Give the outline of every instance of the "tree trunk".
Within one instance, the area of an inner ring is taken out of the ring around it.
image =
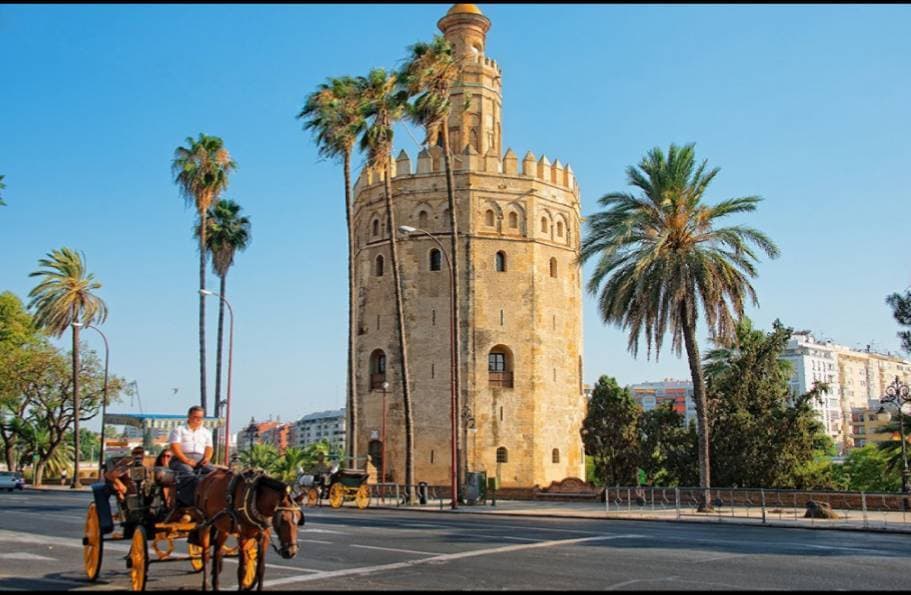
[[[32,486],[41,486],[43,481],[44,470],[46,465],[46,461],[40,461],[34,465],[34,470],[32,482]]]
[[[15,439],[13,435],[11,435],[5,439],[4,455],[8,470],[13,472],[16,468],[15,466],[17,462],[15,455]]]
[[[388,230],[390,235],[391,257],[395,288],[397,325],[399,338],[399,355],[401,363],[402,377],[403,404],[405,423],[405,482],[409,503],[415,503],[413,447],[413,425],[412,412],[409,389],[410,379],[407,356],[407,341],[405,332],[403,306],[403,288],[399,265],[396,234],[397,230],[395,214],[392,205],[391,160],[391,154],[384,156],[384,183]]]
[[[72,326],[72,339],[73,343],[72,352],[73,376],[74,436],[74,471],[71,486],[73,489],[79,485],[79,456],[80,452],[79,435],[80,408],[79,381],[79,326]],[[76,321],[76,312],[74,307],[73,316],[73,321]]]
[[[205,300],[206,296],[201,293],[199,295],[199,350],[200,372],[200,406],[203,408],[205,416],[210,414],[207,410],[206,386],[205,335]],[[207,218],[205,209],[200,211],[200,242],[199,249],[200,253],[199,272],[199,285],[200,291],[205,290],[205,270],[207,249],[206,246],[206,234]]]
[[[698,456],[700,483],[703,492],[699,512],[708,512],[714,509],[711,498],[709,438],[709,428],[707,414],[705,385],[702,371],[700,355],[695,335],[695,315],[691,321],[686,303],[681,303],[680,310],[685,344],[694,390],[694,398],[697,416]]]
[[[354,286],[354,252],[356,247],[354,243],[354,232],[352,228],[353,214],[351,191],[350,158],[350,151],[346,151],[344,158],[346,222],[348,237],[348,342],[347,365],[347,389],[346,402],[348,418],[347,422],[346,433],[348,444],[348,454],[351,466],[357,469],[357,425],[358,421],[356,371],[355,362],[357,325]]]
[[[450,215],[451,235],[451,264],[453,268],[453,285],[451,289],[453,296],[453,306],[454,343],[455,347],[454,366],[452,373],[452,381],[455,387],[456,400],[455,407],[457,428],[453,429],[456,434],[458,440],[463,436],[461,427],[463,422],[461,408],[462,397],[460,388],[461,356],[461,345],[460,286],[460,252],[458,242],[458,232],[457,209],[454,192],[455,188],[451,162],[451,152],[448,122],[448,117],[441,127],[448,202]],[[464,485],[464,478],[467,471],[467,461],[464,455],[465,449],[464,440],[462,444],[457,444],[457,469],[459,486]]]

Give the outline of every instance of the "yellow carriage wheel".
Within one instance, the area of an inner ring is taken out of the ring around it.
[[[146,586],[147,573],[148,567],[148,542],[146,532],[144,527],[140,526],[135,528],[132,539],[128,559],[128,566],[130,571],[131,587],[133,591],[144,591]]]
[[[330,504],[333,508],[337,508],[341,507],[345,499],[346,489],[342,484],[337,482],[332,485],[329,492],[329,498]]]
[[[85,571],[89,581],[95,581],[100,572],[103,555],[103,542],[98,515],[95,503],[91,502],[88,508],[85,522],[83,544],[83,558]]]
[[[159,560],[162,560],[168,558],[174,550],[174,543],[173,539],[168,537],[166,532],[157,532],[152,543],[152,546]],[[162,549],[158,544],[163,541],[166,545],[166,549]]]
[[[238,581],[240,590],[252,590],[256,582],[259,553],[259,544],[257,539],[249,539],[238,546],[241,551],[238,572]]]
[[[369,488],[367,484],[362,484],[358,489],[355,495],[355,501],[358,509],[363,509],[369,506],[369,502],[370,496],[369,492]]]
[[[308,491],[306,500],[307,506],[312,507],[316,507],[319,503],[320,497],[320,493],[319,489],[315,487],[311,487]]]

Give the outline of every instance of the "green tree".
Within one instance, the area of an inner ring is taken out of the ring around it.
[[[901,483],[900,475],[897,469],[889,470],[887,455],[875,445],[869,444],[861,448],[851,449],[844,463],[836,468],[836,474],[849,490],[854,491],[893,493],[900,491]]]
[[[248,217],[239,215],[241,208],[236,202],[223,198],[210,207],[206,219],[208,228],[206,235],[207,248],[212,256],[213,271],[217,274],[220,280],[219,294],[226,297],[226,279],[229,269],[233,265],[235,254],[246,249],[251,241],[250,221]],[[220,299],[219,304],[217,346],[215,396],[215,417],[221,417],[221,390],[224,314],[224,301]],[[197,224],[194,235],[199,239],[201,227]]]
[[[5,184],[3,183],[4,175],[0,175],[0,190],[1,190],[5,189]],[[6,203],[2,200],[2,196],[0,196],[0,206],[5,206]]]
[[[408,55],[399,75],[403,86],[414,99],[407,110],[409,119],[426,130],[425,145],[432,146],[439,142],[443,153],[451,234],[451,253],[450,262],[453,269],[452,301],[455,305],[453,315],[455,354],[452,375],[456,393],[456,411],[460,410],[459,402],[462,396],[460,388],[461,360],[461,318],[458,306],[461,302],[460,295],[460,273],[461,261],[458,234],[458,212],[455,200],[452,161],[452,150],[448,125],[451,109],[450,95],[454,84],[461,75],[461,65],[454,55],[452,45],[443,35],[436,35],[431,43],[420,42],[410,46]],[[459,427],[456,435],[463,437],[460,452],[464,449],[465,436]],[[461,416],[457,415],[457,423],[462,426]],[[460,474],[464,470],[460,464]]]
[[[198,214],[199,244],[200,259],[199,268],[199,291],[205,290],[205,269],[207,253],[206,235],[208,228],[206,221],[209,207],[218,200],[220,194],[227,188],[230,174],[236,169],[237,165],[232,159],[221,138],[200,133],[197,138],[187,137],[185,141],[187,146],[178,146],[175,150],[171,167],[175,180],[186,203],[194,205]],[[205,345],[205,296],[200,292],[199,299],[200,396],[200,404],[207,412]]]
[[[902,326],[911,327],[911,291],[906,291],[904,295],[898,293],[894,293],[886,297],[886,303],[893,308],[893,314],[897,322]],[[911,330],[897,332],[897,336],[900,338],[903,351],[911,353]]]
[[[788,384],[792,369],[790,363],[781,358],[793,331],[776,320],[770,333],[754,329],[749,319],[745,317],[737,325],[734,338],[714,341],[716,348],[706,354],[705,365],[709,406],[712,459],[712,472],[716,485],[784,488],[795,487],[798,469],[812,461],[824,429],[811,405],[829,390],[825,383],[817,383],[811,391],[801,395],[792,394]]]
[[[703,202],[705,191],[720,169],[706,170],[706,161],[696,166],[694,144],[681,147],[671,144],[667,158],[658,146],[650,151],[637,167],[627,167],[628,182],[642,192],[638,195],[617,192],[604,195],[599,202],[606,209],[588,218],[588,233],[581,246],[580,261],[585,262],[597,255],[599,259],[586,289],[595,296],[600,291],[598,309],[603,321],[629,330],[628,350],[637,355],[640,335],[644,335],[649,356],[653,345],[658,356],[666,330],[672,334],[672,348],[678,356],[685,345],[693,385],[697,419],[700,486],[704,489],[700,510],[711,510],[710,438],[706,393],[696,332],[700,304],[711,335],[720,339],[732,336],[735,320],[731,313],[742,317],[745,297],[759,304],[749,279],[756,276],[754,261],[758,260],[752,243],[772,258],[778,256],[778,249],[768,237],[754,228],[744,226],[716,227],[717,221],[727,215],[752,212],[761,199],[755,196],[727,199],[711,207]]]
[[[901,445],[900,428],[897,410],[891,410],[892,420],[882,428],[881,432],[886,432],[892,434],[892,439],[878,443],[877,447],[882,451],[885,456],[889,470],[895,470],[900,471],[903,467],[903,458]],[[911,445],[911,415],[902,414],[906,442]],[[911,446],[908,446],[906,450],[911,453]]]
[[[408,347],[404,325],[403,290],[397,244],[398,229],[393,202],[391,168],[394,124],[403,117],[408,98],[407,93],[399,88],[397,76],[380,68],[372,70],[360,83],[367,103],[366,115],[368,124],[361,138],[361,147],[367,154],[369,166],[381,172],[384,182],[384,194],[395,292],[398,347],[401,372],[402,393],[405,431],[405,482],[409,503],[415,503],[414,478],[414,440],[413,417],[410,388],[410,375],[407,355]]]
[[[640,460],[639,465],[645,475],[645,484],[662,486],[691,485],[698,481],[697,450],[697,437],[694,423],[684,424],[684,417],[675,411],[670,403],[665,403],[650,411],[642,412],[638,423]]]
[[[296,447],[289,447],[278,458],[273,468],[276,477],[286,482],[291,482],[295,481],[300,471],[304,469],[308,466],[308,459],[304,450]]]
[[[586,454],[590,455],[594,461],[594,479],[604,485],[632,485],[636,483],[639,458],[638,425],[641,408],[633,399],[628,389],[620,387],[614,378],[605,375],[600,377],[593,389],[586,416],[582,425],[581,434]]]
[[[312,131],[320,153],[324,157],[343,160],[348,259],[348,340],[347,369],[348,455],[354,465],[357,459],[357,427],[358,422],[357,387],[354,358],[356,351],[356,311],[354,297],[354,242],[351,172],[350,164],[353,148],[366,126],[366,106],[362,95],[361,80],[350,77],[331,78],[310,95],[297,117],[304,120],[304,129]]]
[[[279,464],[280,456],[277,449],[272,444],[254,444],[252,448],[240,451],[239,456],[241,464],[248,468],[259,469],[271,474],[275,474]]]
[[[72,381],[74,437],[73,452],[79,452],[80,390],[79,334],[80,326],[88,326],[95,322],[102,323],[107,319],[107,304],[92,292],[102,287],[86,269],[84,255],[65,247],[48,253],[48,258],[39,260],[39,266],[44,268],[31,273],[30,277],[40,277],[39,283],[29,293],[30,301],[28,307],[33,309],[35,324],[52,336],[59,337],[68,329],[72,329]],[[78,486],[79,463],[78,459],[75,463],[72,487]]]

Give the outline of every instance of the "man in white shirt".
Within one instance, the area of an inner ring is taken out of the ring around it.
[[[203,475],[215,470],[209,463],[213,453],[213,442],[211,432],[203,426],[204,412],[203,408],[197,405],[192,407],[188,411],[187,423],[172,430],[169,437],[170,448],[173,454],[169,467],[176,472],[178,479],[178,500],[185,505],[192,505],[197,479],[193,471],[199,469]]]

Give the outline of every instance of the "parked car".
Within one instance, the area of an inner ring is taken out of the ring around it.
[[[24,480],[19,473],[8,471],[0,471],[0,489],[5,489],[10,492],[16,489],[22,490],[24,485]]]

